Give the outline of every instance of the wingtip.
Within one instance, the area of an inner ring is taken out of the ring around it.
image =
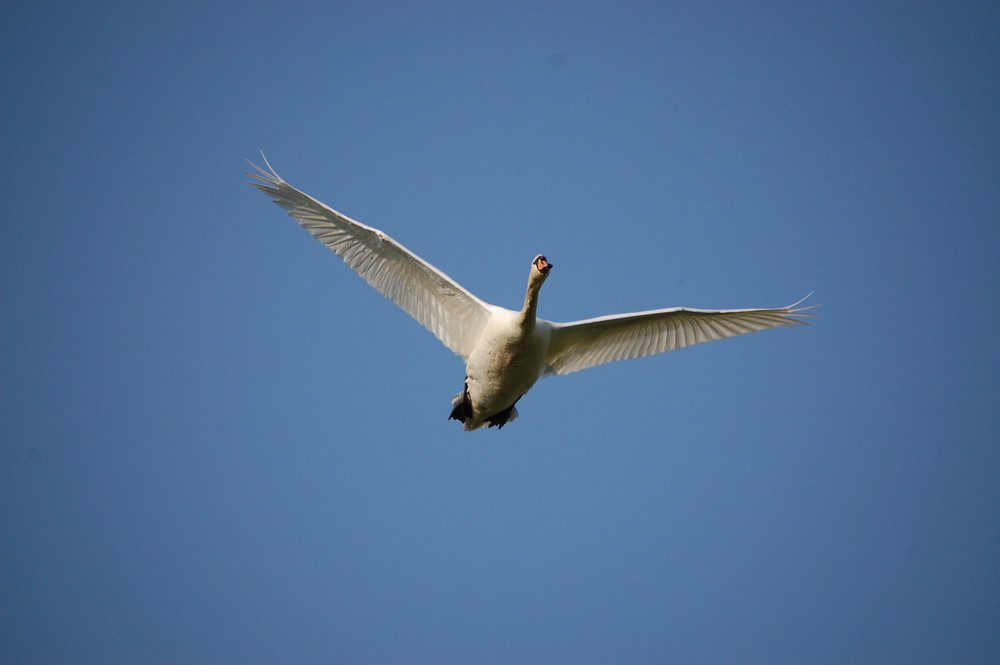
[[[269,171],[274,176],[280,178],[274,169],[270,164],[267,159],[262,149],[260,152],[261,158]]]
[[[245,161],[257,172],[249,171],[244,171],[245,175],[255,179],[255,181],[247,181],[248,184],[259,188],[263,186],[273,187],[282,184],[283,180],[269,163],[262,150],[260,154],[266,169],[253,162],[249,158]]]
[[[821,303],[816,303],[805,306],[799,306],[813,295],[816,292],[812,291],[801,299],[785,308],[787,315],[798,317],[815,317],[818,315],[814,313],[805,313],[809,310],[819,307]],[[793,319],[800,323],[807,324],[807,322],[799,319]]]

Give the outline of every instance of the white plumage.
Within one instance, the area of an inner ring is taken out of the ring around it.
[[[430,264],[381,231],[347,217],[283,181],[265,160],[266,170],[250,162],[257,173],[247,173],[257,181],[250,183],[287,210],[292,218],[335,253],[371,285],[428,329],[446,346],[466,361],[465,389],[453,398],[451,418],[462,421],[466,430],[493,425],[500,427],[518,416],[514,405],[543,374],[565,374],[610,362],[653,355],[707,341],[726,338],[785,325],[804,324],[811,306],[799,307],[802,301],[783,308],[719,310],[672,308],[607,316],[567,323],[550,322],[537,317],[538,294],[552,266],[542,254],[532,261],[524,307],[518,312],[484,302]]]

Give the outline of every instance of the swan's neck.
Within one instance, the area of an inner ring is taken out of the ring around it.
[[[533,328],[536,320],[538,301],[542,280],[534,279],[530,279],[528,285],[524,305],[520,313],[520,323],[523,328],[528,329]]]

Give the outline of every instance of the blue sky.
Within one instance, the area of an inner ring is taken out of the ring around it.
[[[1000,8],[994,3],[379,3],[14,3],[0,9],[4,223],[0,229],[0,661],[14,663],[994,663],[1000,660],[1000,414],[996,255],[1000,246]],[[521,419],[503,429],[465,433],[446,417],[464,376],[461,362],[244,182],[245,161],[262,151],[290,183],[398,239],[490,303],[520,305],[529,261],[543,251],[556,266],[542,293],[540,315],[558,321],[676,305],[711,308],[781,306],[814,291],[820,316],[812,326],[771,331],[542,381],[519,404]]]

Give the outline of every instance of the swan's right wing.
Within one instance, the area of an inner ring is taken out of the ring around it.
[[[813,306],[799,307],[801,301],[787,307],[768,309],[707,310],[682,308],[672,308],[629,314],[614,315],[569,323],[553,323],[546,363],[546,373],[566,374],[609,362],[652,355],[678,349],[698,343],[726,338],[782,326],[807,323],[799,318],[813,316],[804,312]]]
[[[467,360],[489,316],[489,306],[442,272],[381,231],[351,219],[288,184],[268,165],[266,170],[250,162],[258,173],[246,173],[260,182],[249,183],[270,197],[307,231],[343,259],[345,263],[377,290],[432,332],[449,349]]]

